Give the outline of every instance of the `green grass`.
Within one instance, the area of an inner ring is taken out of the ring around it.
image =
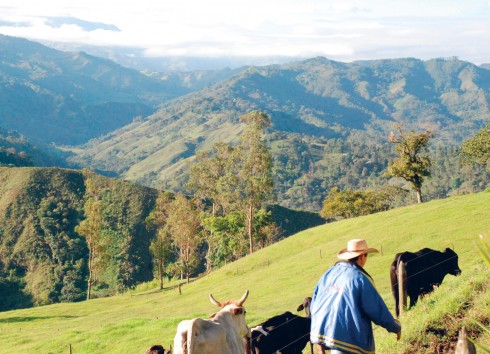
[[[347,240],[360,237],[368,239],[368,245],[382,250],[381,254],[369,258],[366,269],[373,276],[379,292],[393,311],[389,277],[389,267],[396,252],[413,251],[426,247],[442,250],[452,246],[460,257],[460,267],[464,273],[459,277],[447,276],[440,288],[402,316],[403,336],[401,342],[381,328],[375,328],[377,352],[382,354],[403,353],[436,353],[437,347],[443,348],[457,332],[461,323],[470,326],[470,334],[484,344],[489,340],[471,323],[474,318],[488,324],[490,317],[490,303],[488,287],[490,272],[477,251],[476,242],[478,235],[490,233],[490,192],[479,194],[455,197],[397,209],[386,212],[338,222],[309,229],[226,266],[183,287],[181,296],[176,288],[177,282],[167,283],[165,290],[145,289],[109,298],[99,299],[81,303],[59,304],[23,310],[0,313],[0,353],[68,353],[71,344],[73,353],[144,353],[146,348],[153,344],[162,344],[167,348],[172,342],[178,322],[183,319],[209,315],[217,309],[207,300],[210,292],[218,299],[238,298],[249,288],[250,294],[246,304],[248,325],[254,325],[271,316],[289,310],[294,312],[305,296],[310,296],[318,278],[336,259],[336,252],[345,246]]]

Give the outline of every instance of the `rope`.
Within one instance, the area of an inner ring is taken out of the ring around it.
[[[457,255],[455,256],[453,256],[441,262],[435,264],[416,273],[411,275],[406,278],[407,280],[412,277],[422,273],[441,264],[451,260],[458,257]]]
[[[294,321],[300,318],[305,318],[307,317],[296,316],[295,317],[280,324],[273,328],[269,331],[267,332],[271,333],[277,329]],[[276,352],[279,351],[279,352],[288,347],[292,345],[305,337],[310,335],[310,332],[309,332],[304,335],[289,343],[283,347],[276,350]],[[251,344],[249,349],[253,350],[253,341],[251,336],[250,340]]]
[[[300,337],[294,341],[289,343],[285,346],[277,350],[276,353],[277,351],[281,352],[284,349],[292,345],[305,337],[310,335],[310,332],[308,332],[308,333]]]
[[[293,321],[294,320],[299,319],[297,318],[301,318],[303,317],[299,316],[293,314],[295,317],[290,320],[288,320],[272,328],[269,332],[270,333],[279,328]],[[260,325],[261,327],[261,324],[257,325],[259,326]],[[304,316],[303,318],[305,318]],[[256,325],[255,327],[257,327]]]

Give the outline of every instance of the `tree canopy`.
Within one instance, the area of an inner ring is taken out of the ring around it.
[[[485,127],[480,130],[476,135],[471,138],[464,141],[461,147],[461,154],[465,163],[488,165],[490,165],[490,123],[487,123]]]
[[[412,188],[416,191],[418,204],[423,202],[421,190],[423,182],[425,177],[430,177],[431,173],[430,171],[431,163],[428,152],[429,139],[433,136],[431,132],[427,131],[418,134],[413,131],[406,133],[402,130],[401,126],[397,125],[398,134],[392,132],[388,140],[395,145],[395,150],[399,157],[394,159],[388,166],[387,174],[393,176],[402,178],[411,184]]]

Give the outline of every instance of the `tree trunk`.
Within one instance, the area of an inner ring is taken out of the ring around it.
[[[159,259],[158,262],[159,271],[160,285],[160,290],[164,289],[163,288],[163,259]]]
[[[253,246],[253,205],[254,204],[250,203],[248,209],[247,215],[248,229],[248,233],[250,250],[250,254],[252,254],[254,250]]]
[[[92,271],[93,273],[92,266],[93,251],[89,247],[89,255],[88,266],[89,274],[87,282],[87,300],[90,300],[91,296],[92,277]]]
[[[423,203],[422,195],[421,193],[421,189],[419,188],[416,189],[417,198],[417,202],[419,203]]]
[[[212,262],[210,258],[211,252],[211,248],[208,243],[208,248],[206,254],[206,272],[209,273],[211,272],[212,268]],[[212,232],[211,233],[212,235]]]

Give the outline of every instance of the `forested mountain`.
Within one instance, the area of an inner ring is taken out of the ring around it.
[[[446,167],[432,189],[428,191],[429,195],[442,197],[457,190],[468,175],[472,175],[470,190],[487,183],[487,173],[480,171],[461,171],[456,149],[464,139],[472,135],[490,119],[490,71],[454,58],[424,61],[410,58],[342,63],[320,57],[284,65],[247,68],[231,78],[205,88],[192,94],[169,101],[155,114],[117,130],[78,149],[74,162],[107,173],[116,172],[118,176],[148,185],[181,190],[185,184],[187,164],[198,150],[208,149],[217,141],[235,143],[242,129],[238,116],[252,109],[262,110],[271,116],[272,127],[267,138],[275,163],[276,187],[280,203],[289,207],[318,210],[325,195],[332,187],[365,188],[387,183],[387,179],[382,176],[388,160],[392,157],[392,150],[387,144],[387,138],[395,123],[401,124],[405,129],[429,130],[434,133],[432,148],[442,160],[434,164]],[[446,181],[451,175],[456,181]]]
[[[376,189],[394,182],[383,174],[394,153],[388,137],[396,122],[407,130],[434,132],[431,142],[432,177],[422,185],[426,200],[482,190],[490,182],[490,171],[482,167],[462,165],[458,150],[463,140],[475,134],[490,118],[490,70],[453,58],[422,61],[413,58],[342,63],[319,57],[288,64],[209,72],[165,73],[141,73],[83,53],[60,52],[23,39],[0,36],[0,167],[0,181],[0,298],[0,309],[83,299],[87,290],[88,266],[88,241],[75,229],[86,216],[84,206],[91,197],[97,199],[105,220],[102,232],[106,246],[103,270],[99,274],[96,296],[110,295],[153,277],[149,246],[155,230],[148,229],[147,218],[155,204],[158,190],[187,191],[188,169],[198,151],[212,148],[217,141],[236,145],[244,129],[239,117],[252,110],[266,112],[273,126],[263,136],[272,156],[277,205],[270,207],[272,218],[283,230],[283,236],[325,222],[317,214],[325,197],[334,186],[343,189]],[[91,169],[120,179],[107,178],[85,170],[27,167],[32,166],[63,166],[67,165]],[[53,154],[53,143],[63,146],[63,154]],[[391,201],[406,205],[407,199]]]
[[[165,101],[185,94],[210,82],[230,75],[230,71],[211,73],[202,72],[192,73],[145,75],[135,70],[123,67],[111,61],[95,57],[82,52],[65,52],[52,49],[38,43],[19,38],[0,35],[0,127],[19,131],[28,138],[36,142],[76,145],[130,123],[133,119],[153,113],[158,105]]]
[[[44,168],[14,168],[0,167],[0,283],[2,302],[0,309],[16,308],[62,301],[77,301],[85,298],[88,257],[87,245],[85,239],[75,232],[75,228],[84,217],[83,208],[86,198],[86,175],[80,171]],[[149,188],[142,187],[132,183],[93,175],[92,179],[94,187],[103,202],[103,212],[108,223],[104,234],[111,246],[110,257],[104,271],[100,275],[101,282],[106,285],[99,289],[99,294],[112,294],[124,288],[153,278],[150,253],[148,249],[152,234],[145,229],[145,218],[153,207],[157,192]]]
[[[457,150],[463,140],[474,134],[489,120],[490,70],[454,58],[436,59],[426,61],[410,58],[340,63],[320,57],[288,64],[207,72],[142,73],[81,52],[62,52],[23,39],[0,36],[0,128],[18,130],[34,147],[52,143],[68,145],[63,151],[73,154],[69,163],[75,167],[86,167],[110,176],[131,180],[147,186],[177,191],[186,189],[187,169],[197,151],[210,148],[216,142],[236,143],[242,130],[238,117],[254,108],[270,115],[272,126],[266,137],[274,162],[278,203],[287,207],[318,211],[325,196],[331,188],[373,188],[389,183],[383,173],[394,154],[386,139],[396,122],[408,130],[430,130],[435,134],[430,145],[435,157],[433,178],[426,183],[424,194],[431,198],[479,190],[488,183],[488,171],[460,166]],[[36,158],[26,154],[37,165]]]
[[[98,297],[112,295],[154,278],[153,259],[150,253],[150,243],[155,237],[156,230],[148,224],[147,219],[154,207],[158,194],[157,190],[126,181],[104,177],[90,172],[56,168],[18,167],[0,167],[0,311],[37,305],[82,300],[86,298],[89,261],[89,242],[76,227],[87,218],[84,205],[89,198],[96,198],[100,204],[104,222],[99,232],[104,251],[98,250],[97,286],[92,289],[92,297]],[[316,214],[289,210],[276,205],[271,208],[272,218],[283,231],[281,237],[286,237],[302,230],[321,224],[325,221]]]
[[[0,166],[64,166],[66,163],[64,159],[56,149],[50,148],[45,146],[41,147],[32,144],[26,137],[14,130],[5,130],[0,127]]]

